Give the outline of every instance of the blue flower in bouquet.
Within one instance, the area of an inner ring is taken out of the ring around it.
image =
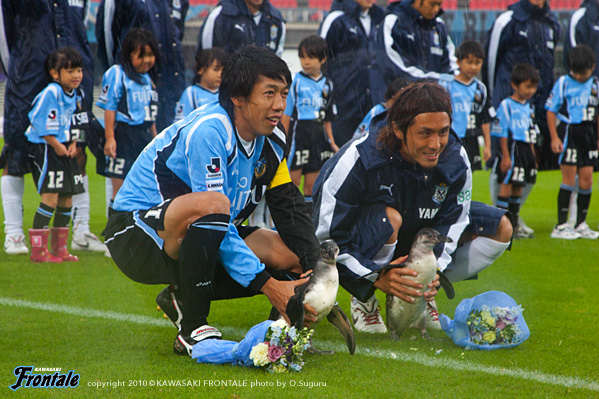
[[[306,328],[299,331],[294,327],[289,327],[283,320],[272,323],[269,327],[265,335],[265,342],[256,344],[252,349],[250,354],[250,358],[255,366],[263,368],[272,373],[281,373],[290,371],[300,372],[304,364],[303,359],[303,354],[314,331]]]
[[[516,323],[523,310],[520,306],[515,306],[510,308],[497,306],[491,307],[484,305],[479,309],[472,310],[468,316],[467,323],[470,335],[470,341],[478,345],[498,345],[513,344],[522,340],[522,334],[521,330]]]

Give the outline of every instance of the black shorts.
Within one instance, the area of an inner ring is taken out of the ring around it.
[[[480,153],[480,147],[479,142],[477,136],[467,136],[461,139],[463,145],[468,155],[469,160],[473,171],[478,170],[482,170],[482,159]]]
[[[333,156],[333,152],[324,129],[323,122],[318,122],[314,120],[298,120],[294,126],[294,135],[290,170],[302,170],[304,174],[307,173],[318,172],[327,160]]]
[[[124,179],[128,173],[138,156],[152,139],[151,124],[144,124],[137,126],[131,126],[121,122],[117,122],[114,129],[117,152],[116,158],[106,157],[105,176],[115,178]]]
[[[28,147],[29,153],[29,157],[32,163],[32,174],[38,193],[57,193],[71,195],[79,194],[84,192],[83,181],[83,176],[80,171],[76,158],[62,157],[57,155],[52,147],[47,144],[41,144],[29,143]]]
[[[178,284],[178,262],[167,255],[163,249],[163,241],[156,232],[164,229],[164,215],[171,202],[168,200],[146,211],[120,212],[115,212],[108,221],[105,233],[106,243],[113,259],[121,271],[129,278],[137,282],[145,284]],[[245,297],[257,294],[248,287],[243,287],[229,276],[221,262],[216,262],[214,281],[214,300]],[[237,226],[239,234],[243,240],[257,230],[256,226]],[[281,280],[287,280],[297,278],[293,273],[279,272],[267,269],[272,276]]]
[[[0,169],[5,169],[9,175],[20,176],[31,172],[31,163],[28,154],[28,145],[30,144],[23,134],[22,136],[23,140],[17,140],[20,144],[14,142],[10,143],[6,141],[5,142],[0,155]]]
[[[498,178],[498,182],[501,184],[511,184],[516,187],[536,183],[537,171],[536,158],[530,144],[519,141],[510,141],[508,144],[510,151],[512,163],[511,168],[505,173],[502,172],[499,165],[501,161],[497,159],[496,171]]]
[[[590,166],[594,167],[598,163],[599,152],[597,146],[597,138],[592,123],[582,123],[584,124],[569,125],[566,129],[566,133],[563,142],[563,150],[559,157],[558,161],[560,165],[565,165],[581,167]]]

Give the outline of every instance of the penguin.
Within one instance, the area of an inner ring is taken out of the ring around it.
[[[397,266],[409,268],[418,272],[418,276],[414,277],[409,276],[403,277],[415,281],[423,286],[419,291],[423,294],[428,290],[428,286],[434,279],[437,272],[437,259],[432,249],[438,244],[444,242],[449,243],[454,241],[450,238],[442,235],[437,231],[431,228],[423,228],[415,236],[407,261]],[[412,328],[418,328],[421,332],[423,338],[430,338],[425,327],[426,302],[422,296],[414,298],[414,303],[406,302],[393,295],[387,295],[386,304],[386,314],[387,326],[393,340],[398,340],[405,330]]]
[[[355,354],[355,339],[353,329],[346,315],[336,303],[336,299],[339,283],[339,276],[336,264],[336,258],[339,252],[339,246],[332,240],[326,240],[321,245],[320,251],[322,260],[318,261],[313,269],[310,279],[306,284],[296,287],[295,295],[290,298],[286,309],[286,313],[290,320],[292,325],[299,329],[303,329],[304,313],[304,303],[309,305],[315,309],[317,313],[315,325],[326,317],[328,321],[336,327],[344,337],[350,353]],[[311,352],[322,353],[334,353],[314,350]]]

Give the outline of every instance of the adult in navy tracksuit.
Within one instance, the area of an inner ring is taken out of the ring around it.
[[[260,47],[264,47],[274,52],[281,58],[283,52],[286,34],[286,27],[280,11],[270,4],[268,0],[221,0],[216,8],[210,12],[201,29],[198,38],[198,50],[219,47],[230,53],[246,45],[253,44]]]
[[[379,45],[384,47],[386,58],[386,77],[389,82],[398,77],[402,77],[411,80],[426,78],[438,79],[441,73],[452,73],[458,69],[455,53],[455,47],[449,36],[445,22],[439,17],[442,13],[440,0],[408,0],[390,4],[379,35]]]
[[[599,31],[597,27],[599,24],[599,2],[596,0],[584,0],[579,9],[572,14],[570,20],[569,25],[564,44],[564,65],[568,66],[568,55],[570,49],[580,44],[585,44],[595,51],[595,54],[599,54]],[[594,72],[594,76],[599,76],[599,63],[597,63]]]
[[[560,26],[556,16],[551,11],[546,0],[520,0],[519,2],[509,6],[507,11],[498,16],[488,34],[486,45],[486,60],[483,69],[483,79],[492,96],[492,104],[496,109],[502,100],[510,96],[512,92],[510,81],[512,70],[515,65],[523,62],[531,64],[539,71],[541,79],[536,94],[531,101],[534,107],[541,133],[545,139],[543,143],[543,158],[539,166],[546,169],[557,165],[556,158],[552,153],[550,147],[550,137],[547,125],[544,104],[553,86],[554,51],[560,32]]]
[[[186,86],[185,77],[185,65],[182,50],[182,43],[185,19],[189,6],[189,0],[102,0],[99,5],[96,21],[96,36],[98,44],[98,56],[103,72],[120,60],[121,45],[128,31],[134,27],[141,27],[150,30],[155,36],[160,48],[161,57],[157,74],[157,89],[159,96],[159,111],[156,121],[157,130],[160,131],[173,122],[175,106]]]
[[[371,0],[336,0],[332,3],[330,11],[322,23],[319,30],[320,36],[326,40],[329,50],[329,56],[327,60],[327,71],[333,82],[336,92],[336,102],[338,110],[338,117],[333,123],[333,131],[336,144],[340,147],[350,139],[363,118],[372,107],[383,100],[386,87],[380,66],[381,54],[377,54],[375,43],[376,35],[385,12]]]
[[[487,267],[505,251],[511,238],[512,229],[504,211],[472,200],[472,173],[466,152],[459,140],[450,130],[452,110],[450,95],[436,83],[418,82],[407,86],[398,96],[389,111],[376,117],[370,125],[370,134],[345,146],[324,166],[314,186],[313,196],[315,205],[314,219],[317,238],[322,241],[331,238],[339,244],[340,251],[337,261],[341,285],[353,295],[352,312],[355,328],[368,332],[385,332],[374,293],[376,289],[408,301],[419,294],[412,289],[422,287],[402,276],[416,276],[415,271],[408,269],[394,269],[382,270],[384,266],[408,253],[415,235],[422,227],[431,227],[452,238],[453,242],[437,246],[438,267],[452,282],[464,280],[478,273]],[[435,294],[433,289],[424,297],[431,301]]]
[[[24,133],[29,124],[28,114],[33,100],[49,83],[43,70],[44,60],[48,54],[60,47],[71,46],[81,54],[83,63],[83,76],[82,87],[86,95],[84,101],[91,107],[93,80],[93,60],[88,44],[84,22],[89,8],[89,0],[1,0],[2,17],[0,21],[0,52],[2,63],[7,75],[4,116],[4,146],[0,160],[0,167],[4,169],[2,180],[2,199],[4,211],[6,240],[4,249],[9,253],[27,253],[27,249],[23,241],[22,218],[22,199],[24,187],[23,175],[29,172],[27,157],[27,140]]]

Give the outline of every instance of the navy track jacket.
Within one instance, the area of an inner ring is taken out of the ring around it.
[[[286,34],[286,27],[280,11],[271,5],[267,0],[263,2],[260,21],[256,24],[244,0],[221,0],[216,8],[210,12],[200,31],[198,39],[198,50],[220,47],[226,52],[230,53],[246,45],[252,44],[269,49],[280,57],[283,53]]]
[[[454,73],[458,68],[455,54],[455,47],[449,36],[445,22],[438,16],[432,20],[427,20],[416,10],[412,6],[415,0],[405,0],[390,6],[379,35],[379,42],[385,49],[387,71],[386,75],[389,83],[398,77],[414,80],[426,78],[439,79],[441,73]]]
[[[564,45],[564,65],[568,66],[568,55],[570,49],[580,44],[586,44],[594,50],[596,55],[599,54],[599,3],[595,0],[584,0],[579,9],[573,13],[570,19]],[[599,76],[599,63],[596,64],[594,75]]]
[[[360,20],[361,7],[353,0],[336,0],[332,3],[330,11],[320,26],[319,35],[326,40],[329,50],[326,72],[334,82],[336,93],[336,103],[338,110],[338,122],[348,119],[357,119],[356,125],[363,118],[374,105],[383,101],[386,87],[380,66],[381,52],[376,50],[376,35],[384,15],[383,9],[374,4],[370,10],[371,24],[370,34],[367,34]],[[350,138],[353,131],[344,133]]]
[[[553,86],[554,50],[559,36],[560,26],[556,16],[551,12],[547,3],[540,9],[531,5],[528,0],[521,1],[509,6],[507,11],[498,16],[488,34],[487,41],[485,47],[487,59],[483,67],[483,80],[492,96],[492,104],[496,109],[502,100],[511,95],[512,91],[510,80],[513,67],[519,63],[528,63],[534,66],[540,73],[540,80],[537,92],[531,101],[538,113],[544,113],[544,104]]]
[[[450,133],[448,144],[441,154],[437,167],[427,170],[414,163],[404,160],[399,153],[390,154],[376,142],[381,128],[386,124],[386,112],[374,118],[367,136],[347,144],[324,165],[315,183],[313,194],[315,209],[313,218],[316,229],[316,236],[321,241],[331,238],[340,246],[340,252],[337,261],[341,285],[360,300],[367,300],[374,292],[373,285],[381,268],[372,259],[389,238],[393,231],[384,211],[387,206],[398,210],[403,218],[394,258],[408,254],[415,234],[423,227],[432,227],[453,239],[453,243],[447,243],[436,248],[439,270],[453,267],[451,255],[456,249],[459,238],[469,223],[472,183],[472,177],[467,154],[454,133]]]

